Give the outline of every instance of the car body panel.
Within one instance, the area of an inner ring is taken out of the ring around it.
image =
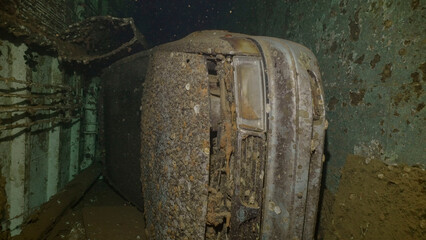
[[[299,44],[276,38],[251,36],[216,30],[193,33],[178,41],[165,44],[132,56],[126,59],[149,58],[142,95],[141,108],[141,173],[147,229],[152,239],[310,239],[314,237],[321,178],[324,136],[326,126],[321,78],[315,56],[306,48]],[[134,68],[139,68],[136,61],[126,61]],[[116,171],[112,163],[108,171]]]
[[[205,232],[205,225],[207,202],[208,169],[210,144],[209,130],[210,126],[208,85],[206,64],[204,56],[189,53],[157,51],[152,55],[145,83],[142,99],[141,130],[141,155],[142,183],[144,194],[147,229],[151,238],[156,239],[203,239]]]
[[[266,165],[265,200],[263,207],[262,239],[313,239],[315,231],[316,214],[321,178],[323,142],[325,131],[325,118],[322,89],[319,78],[320,74],[315,57],[308,49],[299,44],[280,39],[263,37],[253,37],[262,48],[268,72],[269,96],[270,110],[269,114],[268,159]]]

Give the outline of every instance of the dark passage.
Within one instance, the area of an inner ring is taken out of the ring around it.
[[[143,239],[147,239],[145,235],[143,215],[139,210],[118,194],[103,180],[97,180],[93,186],[89,190],[78,204],[67,211],[46,237],[47,240],[71,239],[74,240],[99,239],[121,239],[126,240]]]

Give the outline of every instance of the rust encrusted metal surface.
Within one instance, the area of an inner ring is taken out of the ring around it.
[[[314,55],[306,48],[301,45],[288,41],[272,38],[254,37],[262,47],[268,72],[270,109],[269,116],[268,147],[268,158],[266,165],[265,196],[263,208],[262,239],[313,239],[314,235],[318,200],[321,178],[323,143],[326,125],[319,71]]]
[[[46,50],[52,53],[57,53],[59,60],[67,63],[80,64],[99,67],[104,67],[123,57],[128,56],[134,53],[147,48],[147,44],[143,36],[137,29],[132,18],[118,18],[110,16],[99,16],[91,17],[79,22],[75,23],[69,3],[64,0],[53,1],[45,0],[36,1],[32,0],[0,0],[0,30],[8,33],[23,40],[27,44],[41,47]]]
[[[81,63],[86,64],[93,63],[98,63],[102,61],[109,63],[144,49],[147,47],[144,37],[137,29],[132,18],[118,18],[110,16],[95,16],[71,25],[59,35],[57,42],[57,46],[59,57],[62,61]]]
[[[182,40],[157,47],[152,50],[140,53],[121,61],[124,65],[135,66],[138,58],[149,58],[141,104],[141,178],[147,229],[152,239],[312,239],[314,235],[322,165],[324,133],[326,125],[320,74],[314,55],[306,48],[298,44],[274,38],[248,36],[220,31],[206,31],[192,34]],[[129,73],[115,77],[125,80]],[[131,70],[118,67],[117,72]]]
[[[195,32],[180,40],[162,45],[157,48],[166,51],[179,51],[193,53],[197,53],[211,55],[219,55],[217,54],[225,55],[260,55],[259,50],[253,42],[249,40],[247,35],[235,33],[231,33],[226,31],[218,30],[211,30],[207,31],[203,31]]]
[[[32,0],[0,0],[0,29],[3,29],[15,36],[23,39],[27,44],[45,47],[50,50],[55,50],[55,35],[59,33],[65,29],[67,25],[72,23],[72,11],[66,0],[59,0],[55,1],[45,0],[40,0],[36,1]]]
[[[145,200],[145,211],[148,231],[152,239],[203,239],[205,232],[205,224],[207,208],[209,154],[210,150],[210,141],[209,130],[210,126],[209,109],[208,79],[205,58],[200,55],[171,52],[155,52],[151,59],[145,84],[142,100],[142,119],[141,156],[142,182]]]

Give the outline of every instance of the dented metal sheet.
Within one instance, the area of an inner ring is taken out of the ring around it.
[[[142,117],[141,156],[142,182],[145,199],[145,211],[147,222],[147,228],[152,239],[203,239],[205,232],[205,223],[207,207],[209,154],[210,150],[209,127],[210,129],[208,82],[206,62],[202,55],[172,52],[156,52],[151,59],[142,99]]]

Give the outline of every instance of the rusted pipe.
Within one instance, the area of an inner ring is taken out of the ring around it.
[[[68,122],[72,120],[73,119],[80,118],[80,116],[77,116],[73,117],[69,117],[61,118],[61,117],[45,119],[41,120],[34,121],[26,123],[18,124],[12,124],[4,125],[0,126],[0,130],[5,130],[17,128],[28,128],[35,125],[47,123],[57,123]]]
[[[50,106],[46,105],[26,106],[19,106],[13,105],[4,107],[0,107],[0,112],[22,112],[24,111],[33,112],[45,110],[60,110],[67,109],[72,110],[77,108],[81,106],[81,104],[72,105],[68,105],[64,106],[60,104],[58,104]]]
[[[0,76],[0,81],[7,82],[5,83],[11,82],[16,83],[23,84],[27,86],[35,87],[48,88],[54,88],[63,89],[68,91],[72,91],[72,88],[68,86],[62,85],[43,84],[31,82],[16,79],[13,77],[4,77]]]
[[[39,98],[52,100],[56,99],[61,100],[78,100],[82,98],[77,97],[73,98],[68,96],[57,96],[60,95],[65,95],[61,93],[54,93],[49,95],[33,94],[24,94],[6,93],[0,93],[0,97],[13,97],[26,99]]]

